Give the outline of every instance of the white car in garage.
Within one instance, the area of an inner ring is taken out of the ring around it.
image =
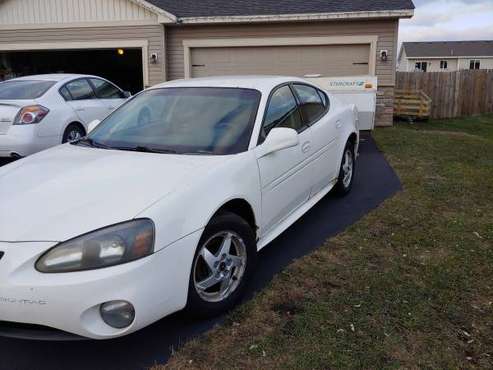
[[[84,138],[36,154],[0,168],[0,334],[7,323],[11,330],[38,325],[94,339],[109,339],[129,334],[183,308],[195,315],[204,316],[215,315],[231,308],[241,297],[249,280],[254,277],[257,253],[304,214],[332,189],[343,196],[352,188],[359,140],[356,109],[300,78],[251,76],[196,79],[165,83],[144,91],[130,99],[97,126]]]
[[[85,136],[89,122],[98,119],[103,119],[124,101],[129,95],[111,82],[97,76],[66,74],[53,74],[29,76],[0,82],[0,157],[24,157],[47,148]]]

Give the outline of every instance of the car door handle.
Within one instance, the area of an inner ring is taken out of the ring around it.
[[[301,148],[303,153],[306,153],[310,151],[311,147],[311,143],[310,142],[307,142],[303,143],[303,144]]]
[[[339,119],[337,122],[336,120],[336,128],[338,128],[338,129],[342,127],[342,123]]]
[[[85,108],[77,108],[76,111],[79,112],[84,112],[85,110]]]

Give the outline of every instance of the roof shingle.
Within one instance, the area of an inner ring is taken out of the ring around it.
[[[483,41],[461,41],[439,42],[405,42],[403,45],[407,57],[468,57],[493,56],[493,40],[485,40]]]
[[[412,0],[375,0],[371,1],[365,0],[146,0],[150,3],[180,18],[191,17],[236,16],[291,14],[354,12],[375,11],[404,10],[415,9]]]

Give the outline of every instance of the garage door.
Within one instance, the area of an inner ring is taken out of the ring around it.
[[[251,74],[266,74],[304,76],[310,74],[319,74],[325,77],[359,75],[369,74],[369,64],[370,46],[367,44],[357,45],[327,45],[293,46],[239,47],[219,47],[191,48],[191,71],[192,77],[202,77],[216,75]]]

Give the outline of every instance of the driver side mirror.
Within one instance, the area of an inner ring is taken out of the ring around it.
[[[297,131],[293,129],[289,128],[273,128],[269,133],[263,144],[262,143],[263,150],[260,157],[263,157],[275,152],[297,146],[299,143],[299,137]]]
[[[124,98],[130,98],[132,96],[131,92],[127,91],[123,91]]]
[[[91,121],[88,126],[88,132],[86,133],[89,133],[95,129],[100,123],[101,121],[96,119],[96,120]]]

